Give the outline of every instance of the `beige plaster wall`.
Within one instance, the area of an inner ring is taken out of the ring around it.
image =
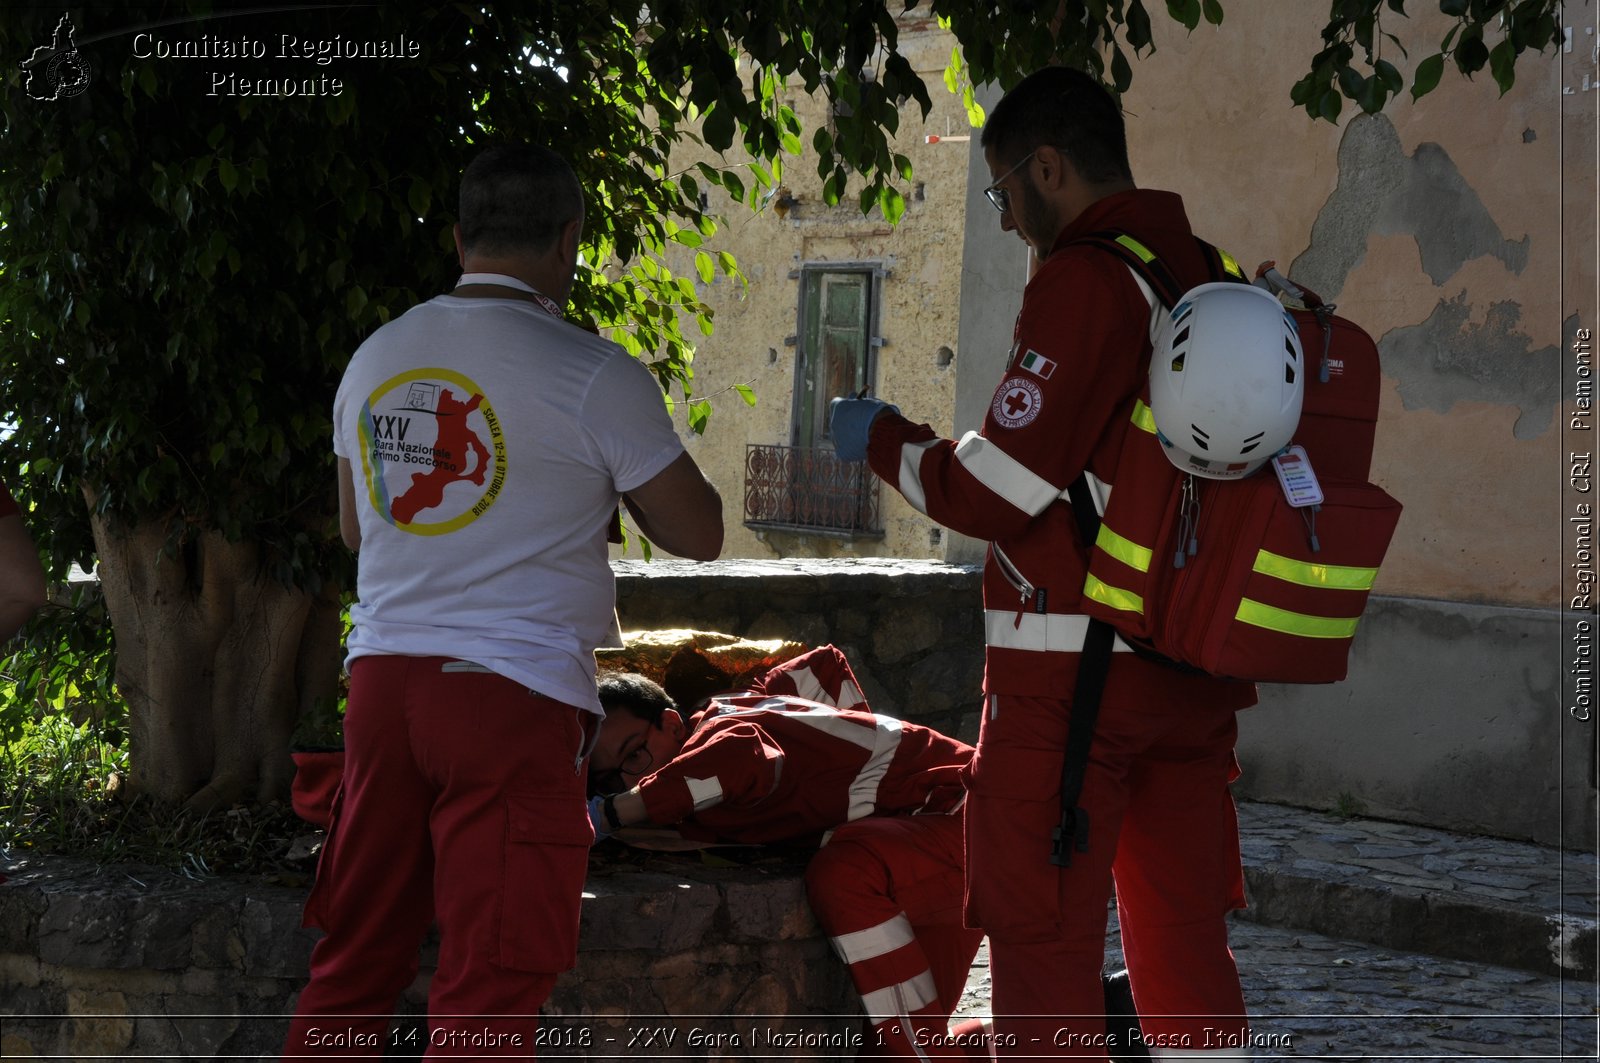
[[[1524,56],[1514,88],[1502,98],[1487,70],[1468,83],[1450,69],[1436,92],[1413,104],[1407,91],[1378,117],[1343,116],[1337,127],[1293,109],[1287,96],[1318,47],[1320,12],[1269,0],[1228,0],[1224,25],[1187,34],[1175,25],[1157,23],[1157,53],[1138,64],[1128,99],[1130,150],[1138,183],[1183,192],[1196,229],[1250,265],[1274,258],[1378,338],[1386,375],[1374,476],[1408,507],[1376,590],[1387,594],[1553,607],[1560,601],[1560,496],[1567,474],[1561,375],[1574,328],[1593,327],[1595,159],[1596,80],[1593,2],[1567,5],[1574,36],[1571,52]],[[1409,61],[1391,46],[1385,55],[1410,79],[1414,64],[1434,51],[1450,23],[1416,5],[1420,17],[1383,22],[1407,46]]]
[[[911,159],[916,177],[906,191],[907,211],[892,229],[876,210],[864,217],[857,202],[858,183],[836,208],[824,204],[811,137],[827,120],[824,101],[807,97],[798,81],[788,88],[787,100],[804,122],[805,155],[785,158],[783,183],[797,202],[783,217],[770,205],[755,214],[714,188],[711,208],[721,215],[721,229],[707,247],[734,253],[750,284],[744,289],[719,274],[710,285],[698,284],[701,298],[715,310],[715,333],[698,344],[695,363],[697,393],[712,398],[715,408],[705,435],[689,441],[690,452],[723,494],[727,530],[724,557],[849,556],[943,557],[943,530],[907,506],[896,492],[882,488],[884,539],[843,539],[783,532],[756,532],[743,526],[745,443],[789,445],[796,348],[784,342],[796,334],[799,282],[789,276],[803,262],[882,261],[890,271],[883,284],[880,333],[888,341],[879,351],[875,390],[947,436],[952,431],[955,389],[961,243],[964,223],[967,142],[924,143],[928,134],[970,134],[961,102],[942,88],[942,74],[954,41],[927,18],[901,18],[901,48],[929,86],[934,108],[925,122],[915,102],[904,105],[895,150]],[[685,151],[673,156],[675,170],[703,159],[717,165],[745,163],[744,153],[736,148],[724,159]],[[751,409],[729,388],[748,383],[759,397]],[[696,278],[690,255],[672,263],[678,275]]]
[[[1524,56],[1514,88],[1502,98],[1487,71],[1468,82],[1449,69],[1436,92],[1414,103],[1405,92],[1377,117],[1360,117],[1350,105],[1338,125],[1312,121],[1289,103],[1289,91],[1319,46],[1320,12],[1274,0],[1229,0],[1225,24],[1191,33],[1158,18],[1156,53],[1138,62],[1127,105],[1131,154],[1138,183],[1183,192],[1196,228],[1250,266],[1270,258],[1319,291],[1378,339],[1386,373],[1374,478],[1402,500],[1407,510],[1376,590],[1390,595],[1550,607],[1561,602],[1561,499],[1570,451],[1588,440],[1565,438],[1573,334],[1594,326],[1596,117],[1595,0],[1567,5],[1573,46],[1562,53]],[[788,275],[803,261],[878,259],[888,264],[877,391],[943,434],[954,435],[956,363],[938,365],[941,346],[962,357],[957,338],[968,143],[925,144],[927,133],[970,135],[960,103],[939,86],[952,40],[926,20],[902,19],[902,39],[931,89],[935,109],[924,124],[913,105],[903,108],[898,150],[911,157],[917,174],[906,216],[895,230],[849,205],[823,206],[813,156],[786,160],[786,184],[798,202],[786,216],[727,203],[715,248],[734,252],[751,282],[743,290],[719,276],[701,295],[716,311],[717,330],[698,349],[697,384],[717,405],[709,431],[690,448],[725,496],[729,557],[877,555],[945,557],[936,529],[885,486],[882,542],[753,532],[742,524],[744,444],[789,441],[798,283]],[[1385,52],[1407,78],[1448,29],[1448,20],[1419,9],[1417,18],[1384,20],[1411,53]],[[805,144],[826,115],[796,84],[789,98],[806,123]],[[726,388],[752,384],[760,400],[751,410]]]

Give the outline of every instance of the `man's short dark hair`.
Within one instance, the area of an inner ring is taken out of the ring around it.
[[[598,684],[598,694],[601,704],[608,712],[621,709],[653,726],[658,726],[666,710],[676,708],[674,701],[659,684],[638,673],[612,673],[602,676]]]
[[[1062,151],[1084,179],[1095,184],[1131,179],[1124,122],[1119,104],[1099,82],[1082,71],[1065,67],[1047,67],[1026,77],[1009,91],[991,112],[981,135],[981,145],[993,149],[998,165],[1011,166],[1037,148],[1048,145]]]
[[[582,190],[572,169],[562,157],[546,148],[529,143],[491,147],[476,157],[467,168],[461,181],[459,215],[463,245],[467,250],[492,255],[527,253],[540,254],[550,249],[566,224],[582,218],[584,210]]]

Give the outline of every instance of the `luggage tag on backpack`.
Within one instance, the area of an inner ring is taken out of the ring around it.
[[[1271,460],[1287,501],[1291,507],[1302,508],[1319,505],[1324,501],[1324,494],[1304,448],[1293,444]]]

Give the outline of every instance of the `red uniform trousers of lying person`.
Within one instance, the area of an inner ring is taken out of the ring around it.
[[[761,843],[820,837],[826,842],[807,870],[808,892],[816,917],[847,964],[872,1026],[862,1056],[959,1056],[947,1028],[983,934],[963,926],[962,771],[972,755],[971,747],[921,726],[855,708],[840,708],[797,697],[750,695],[717,698],[693,717],[691,733],[677,756],[638,784],[651,823],[676,826],[685,837],[709,841]],[[843,688],[847,697],[860,697],[853,680]],[[765,683],[781,689],[782,679],[773,675]]]

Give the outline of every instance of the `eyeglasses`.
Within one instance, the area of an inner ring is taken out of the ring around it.
[[[596,794],[614,794],[629,789],[625,775],[634,778],[642,778],[653,763],[653,756],[648,745],[642,743],[627,754],[615,768],[594,777],[592,788]]]
[[[1003,214],[1009,213],[1009,191],[1000,187],[1006,180],[1029,162],[1038,149],[1036,147],[1007,172],[999,177],[993,184],[982,191],[984,195],[997,211]]]

